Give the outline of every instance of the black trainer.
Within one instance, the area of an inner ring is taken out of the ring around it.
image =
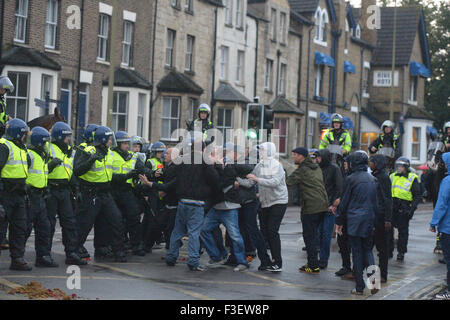
[[[326,269],[327,267],[327,263],[325,262],[319,262],[319,268],[322,269]]]
[[[66,257],[65,264],[68,265],[87,265],[87,261],[86,261],[82,259],[74,252],[69,254]]]
[[[114,262],[118,262],[123,263],[127,262],[127,260],[125,252],[121,251],[114,254]]]
[[[81,247],[77,250],[77,254],[78,254],[80,258],[85,259],[89,259],[90,257],[90,255],[87,250],[87,249],[83,246]]]
[[[352,270],[344,267],[339,270],[340,271],[335,272],[335,275],[339,277],[341,277],[347,274],[352,272]]]
[[[196,271],[201,272],[206,271],[206,267],[205,267],[201,265],[196,266],[198,267],[194,267],[188,266],[191,271]]]
[[[41,257],[37,257],[35,262],[35,266],[38,267],[56,268],[60,266],[53,260],[51,256],[43,256]]]
[[[276,264],[275,264],[271,266],[266,270],[268,271],[276,273],[274,272],[280,272],[282,271],[282,267]]]
[[[32,267],[22,258],[17,258],[11,260],[10,270],[23,271],[31,271],[32,269]]]
[[[397,257],[397,261],[404,261],[404,254],[402,253],[398,253]]]

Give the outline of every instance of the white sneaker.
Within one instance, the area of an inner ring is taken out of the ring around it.
[[[240,264],[234,268],[233,271],[236,272],[241,272],[246,271],[250,268],[248,266],[241,264]]]
[[[445,292],[437,294],[435,297],[437,300],[450,300],[450,291],[445,291]]]

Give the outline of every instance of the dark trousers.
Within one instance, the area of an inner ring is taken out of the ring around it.
[[[27,232],[27,240],[31,234],[33,227],[35,231],[35,249],[37,257],[41,257],[50,255],[49,246],[51,230],[50,223],[44,198],[42,192],[30,192],[29,197],[28,218],[27,223],[28,227]]]
[[[303,238],[305,243],[307,254],[308,266],[311,268],[316,268],[319,266],[318,255],[319,238],[318,233],[318,229],[324,218],[325,212],[321,213],[309,214],[301,214],[301,219],[303,231]]]
[[[379,258],[379,265],[381,276],[382,278],[387,279],[388,274],[388,270],[389,248],[390,243],[392,228],[389,232],[385,230],[384,222],[378,222],[375,226],[374,239],[374,243],[378,252]]]
[[[246,204],[245,204],[239,209],[239,213],[240,227],[241,229],[241,224],[246,231],[248,239],[247,241],[251,241],[251,245],[249,244],[245,244],[246,238],[243,236],[245,248],[256,248],[257,250],[258,257],[263,265],[270,265],[271,261],[269,256],[267,253],[267,248],[261,231],[258,227],[257,222],[257,212],[260,205],[259,200],[255,200],[251,202]]]
[[[123,251],[123,235],[124,229],[121,214],[112,196],[109,192],[104,192],[96,194],[88,191],[82,191],[82,201],[79,214],[80,228],[80,235],[78,241],[78,245],[79,247],[83,246],[98,216],[103,215],[105,223],[107,227],[107,231],[110,236],[112,249],[116,253]]]
[[[255,214],[255,223],[256,221],[257,208],[258,207],[254,208],[253,202],[252,202],[248,204],[244,204],[239,210],[239,214],[238,218],[239,224],[239,228],[244,242],[245,250],[246,254],[253,253],[256,249],[256,247],[252,238],[250,235],[250,232],[249,219],[251,215],[249,217],[247,210],[243,209],[249,205],[252,207],[251,210],[256,209],[254,210]],[[259,205],[259,201],[257,201],[257,205]]]
[[[161,207],[159,198],[156,192],[150,195],[148,202],[144,200],[144,218],[142,223],[143,233],[143,242],[146,247],[150,248],[161,239],[164,231],[165,231],[167,223],[166,219],[164,215],[164,207]]]
[[[407,253],[407,249],[409,233],[409,223],[410,219],[406,210],[399,208],[394,208],[392,218],[392,226],[398,229],[398,233],[397,252],[403,254]],[[391,245],[391,250],[393,253],[394,245],[393,238],[392,236],[390,247]]]
[[[101,213],[97,215],[97,216],[94,223],[94,238],[93,243],[95,250],[97,250],[105,248],[111,245],[111,238],[109,233],[108,224],[105,217],[102,213]]]
[[[8,223],[6,218],[6,214],[2,205],[0,205],[0,239],[4,239],[0,242],[0,244],[5,240],[7,235]]]
[[[6,219],[9,224],[9,246],[11,258],[15,259],[23,257],[25,252],[26,237],[27,231],[27,216],[25,204],[25,194],[23,193],[3,191],[0,196],[6,215]],[[0,243],[4,241],[4,237],[0,238]]]
[[[269,245],[271,253],[272,259],[277,266],[282,267],[281,244],[279,233],[279,229],[287,207],[287,204],[275,204],[275,205],[268,207],[262,209],[260,216],[261,225],[262,229],[261,230],[263,234]]]
[[[165,232],[166,249],[170,249],[170,238],[174,228],[177,210],[177,208],[174,208],[170,209],[166,207],[164,209],[164,213],[167,222]]]
[[[77,221],[73,210],[71,192],[69,187],[50,187],[50,195],[47,200],[47,210],[50,223],[50,231],[49,252],[51,252],[53,238],[54,236],[56,224],[56,216],[58,215],[59,220],[62,230],[62,239],[66,254],[67,255],[76,251],[77,245],[78,234]]]
[[[450,234],[441,233],[440,240],[444,258],[445,261],[447,266],[447,285],[449,289],[447,290],[450,290]]]
[[[352,236],[348,235],[351,247],[353,260],[354,272],[356,283],[356,291],[363,291],[365,287],[363,276],[364,269],[369,266],[374,265],[374,259],[372,251],[373,244],[372,243],[372,236],[365,238]]]
[[[142,226],[140,220],[140,216],[141,210],[137,199],[132,191],[132,190],[117,190],[112,193],[116,203],[125,221],[125,228],[130,237],[130,241],[133,248],[136,248],[142,245]]]
[[[339,251],[341,255],[342,263],[342,267],[351,270],[351,257],[350,259],[351,252],[351,248],[349,243],[346,225],[344,225],[342,231],[342,235],[337,235],[337,241],[339,249]]]

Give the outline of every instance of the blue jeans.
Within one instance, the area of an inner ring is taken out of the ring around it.
[[[329,259],[330,253],[330,248],[332,236],[333,231],[335,222],[335,215],[327,211],[324,216],[324,217],[318,229],[319,240],[320,250],[319,259],[320,263],[327,264]]]
[[[373,237],[372,236],[365,238],[352,236],[350,235],[348,236],[352,252],[353,259],[354,273],[356,281],[356,291],[363,291],[365,287],[363,276],[364,269],[370,266],[375,264],[373,255],[372,250],[372,241]]]
[[[450,290],[450,234],[441,233],[440,240],[444,258],[445,263],[446,261],[447,269],[447,284],[449,288],[448,290]]]
[[[216,242],[212,234],[213,230],[217,228],[222,223],[225,227],[232,241],[233,251],[238,264],[242,264],[248,266],[245,255],[245,252],[243,240],[239,230],[238,219],[238,209],[228,210],[218,210],[211,208],[205,218],[200,237],[210,257],[214,261],[220,261],[223,257],[217,247]]]
[[[170,248],[166,255],[166,261],[175,263],[177,261],[179,253],[179,249],[182,243],[182,239],[187,233],[189,237],[188,244],[188,258],[187,262],[188,266],[194,268],[199,266],[200,252],[200,234],[204,219],[204,208],[202,207],[191,205],[186,205],[179,201],[178,205],[174,228],[171,235],[170,242]]]

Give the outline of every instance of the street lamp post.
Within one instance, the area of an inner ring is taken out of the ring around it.
[[[394,77],[395,70],[396,50],[396,25],[397,11],[397,7],[396,5],[397,1],[395,0],[394,3],[394,19],[393,24],[394,22],[393,31],[393,49],[392,60],[391,81],[391,93],[390,104],[389,115],[390,121],[394,122],[394,81],[395,75]]]

